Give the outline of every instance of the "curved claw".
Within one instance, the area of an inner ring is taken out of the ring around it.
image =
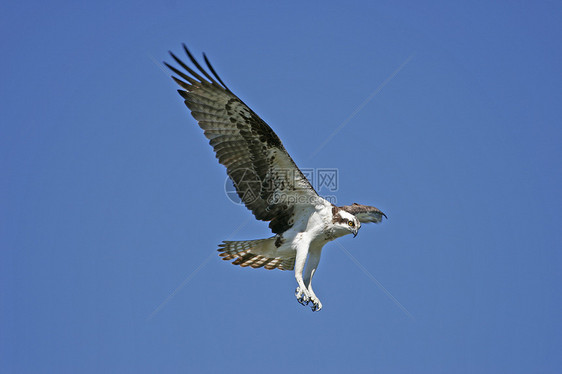
[[[311,300],[313,304],[311,307],[311,308],[313,312],[320,311],[322,309],[322,305],[320,301],[318,299],[314,299],[312,300]]]
[[[295,295],[299,303],[304,306],[304,305],[308,305],[310,301],[310,297],[306,295],[306,293],[298,287],[297,288],[295,291]]]
[[[297,298],[297,300],[301,305],[305,306],[309,304],[310,300],[308,297],[303,295],[304,296],[300,296],[302,297]]]

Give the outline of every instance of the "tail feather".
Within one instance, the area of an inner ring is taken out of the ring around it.
[[[263,267],[266,269],[271,270],[276,268],[282,270],[293,270],[295,260],[294,256],[284,256],[278,252],[275,243],[276,236],[268,239],[263,239],[243,241],[224,241],[219,246],[218,250],[223,260],[229,260],[236,259],[231,263],[234,265],[239,265],[243,267],[249,266],[253,268],[258,268]]]

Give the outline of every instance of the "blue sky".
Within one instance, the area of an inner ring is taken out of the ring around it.
[[[313,370],[328,372],[434,373],[561,372],[561,171],[562,141],[560,19],[562,8],[557,2],[474,2],[465,5],[448,2],[322,2],[271,4],[263,2],[169,2],[153,3],[99,2],[86,5],[73,2],[4,2],[0,7],[1,69],[0,205],[0,370],[7,373],[46,373],[279,372]],[[377,206],[390,217],[381,225],[364,225],[357,239],[348,236],[338,241],[413,317],[409,317],[335,242],[327,245],[313,284],[325,308],[316,314],[296,303],[293,293],[296,286],[292,272],[241,269],[220,260],[215,251],[220,241],[269,237],[266,223],[255,221],[248,210],[230,202],[224,192],[225,174],[161,64],[170,49],[180,54],[183,41],[197,54],[206,52],[226,84],[276,131],[301,168],[338,168],[339,176],[338,204],[358,202]],[[347,119],[346,125],[317,154],[312,153]]]

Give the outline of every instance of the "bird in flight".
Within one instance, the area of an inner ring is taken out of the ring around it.
[[[357,235],[362,223],[379,223],[386,215],[375,207],[357,204],[338,207],[319,196],[285,149],[280,139],[270,127],[226,86],[210,63],[205,54],[203,55],[208,71],[204,69],[183,44],[184,50],[193,67],[190,67],[170,51],[171,56],[180,68],[164,63],[176,75],[171,77],[181,87],[178,91],[192,115],[204,132],[214,150],[220,164],[224,165],[240,199],[254,215],[256,219],[269,222],[269,227],[274,235],[269,238],[243,241],[223,241],[218,250],[223,260],[234,260],[232,264],[244,267],[287,270],[294,270],[297,286],[295,295],[299,303],[311,306],[312,312],[321,310],[322,304],[314,292],[311,282],[319,263],[322,249],[326,243],[348,234]]]

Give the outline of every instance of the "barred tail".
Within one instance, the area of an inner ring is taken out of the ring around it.
[[[229,260],[236,259],[231,263],[234,265],[239,265],[243,267],[249,266],[253,268],[258,268],[263,267],[266,269],[271,270],[276,268],[282,270],[293,270],[295,258],[293,257],[282,256],[277,250],[275,243],[276,236],[271,238],[243,241],[224,241],[219,246],[218,250],[223,260]]]

